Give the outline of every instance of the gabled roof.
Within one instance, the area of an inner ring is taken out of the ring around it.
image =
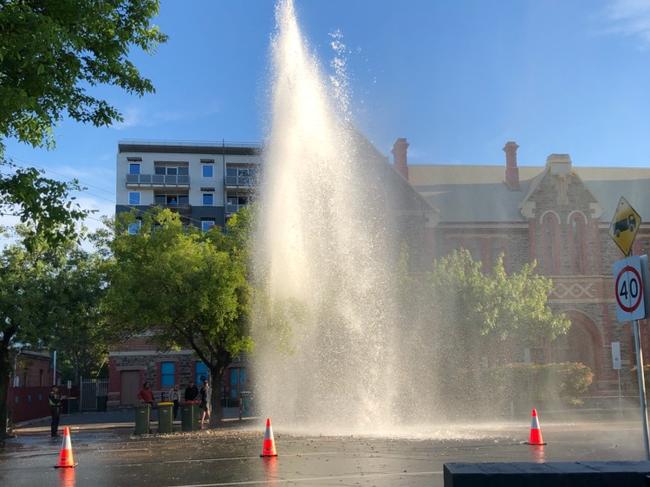
[[[405,212],[417,212],[430,214],[435,212],[424,196],[414,189],[412,185],[397,172],[386,156],[380,153],[376,148],[364,135],[353,128],[351,132],[354,139],[354,143],[359,155],[357,163],[363,165],[363,172],[366,176],[368,183],[383,188],[386,206],[390,211]]]
[[[501,165],[497,166],[475,165],[409,165],[409,180],[415,189],[435,208],[440,210],[440,222],[516,222],[525,220],[521,213],[520,206],[544,174],[545,167],[519,166],[520,191],[513,191],[504,184],[505,167]],[[624,196],[641,215],[642,219],[650,222],[650,168],[625,168],[579,167],[573,166],[572,170],[582,181],[598,202],[604,211],[600,218],[604,222],[610,222],[620,196]]]

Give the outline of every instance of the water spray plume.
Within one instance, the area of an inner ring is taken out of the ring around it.
[[[273,79],[271,127],[265,150],[265,172],[260,191],[255,271],[261,292],[258,298],[254,331],[256,340],[255,371],[262,411],[273,416],[279,426],[296,425],[318,429],[322,432],[372,429],[392,423],[393,390],[391,386],[394,357],[391,335],[395,323],[391,281],[387,252],[393,239],[385,209],[377,201],[377,187],[369,183],[373,177],[364,165],[358,135],[349,124],[341,85],[329,86],[316,58],[310,51],[297,23],[293,1],[282,0],[276,8],[277,31],[272,43]]]

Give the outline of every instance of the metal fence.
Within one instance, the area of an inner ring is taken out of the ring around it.
[[[81,378],[80,383],[80,411],[90,411],[105,410],[108,391],[108,379],[87,379]]]

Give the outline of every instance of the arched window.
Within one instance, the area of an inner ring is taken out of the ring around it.
[[[559,271],[559,227],[560,223],[557,214],[548,212],[543,215],[541,222],[541,250],[539,254],[540,258],[540,270],[546,274],[557,274]]]
[[[586,258],[587,252],[586,243],[586,238],[587,224],[585,216],[582,213],[577,212],[570,214],[569,223],[569,240],[572,270],[575,274],[584,274],[586,271]]]

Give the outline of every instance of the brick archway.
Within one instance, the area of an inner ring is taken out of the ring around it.
[[[601,374],[602,368],[602,359],[601,355],[603,343],[600,331],[592,319],[583,313],[576,310],[565,311],[565,313],[571,322],[571,328],[566,335],[557,339],[553,345],[553,360],[560,362],[568,361],[571,362],[580,362],[590,367],[594,375],[594,379],[598,378]]]

